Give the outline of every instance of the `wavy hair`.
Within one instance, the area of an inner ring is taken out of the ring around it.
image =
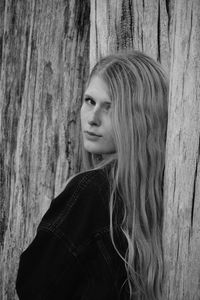
[[[94,67],[89,77],[88,85],[92,77],[97,76],[104,80],[107,86],[112,104],[111,116],[113,125],[116,150],[111,178],[112,188],[109,205],[110,213],[110,233],[112,242],[116,250],[124,262],[127,273],[127,281],[129,288],[130,299],[161,300],[162,298],[163,265],[162,242],[163,198],[163,182],[165,162],[165,150],[168,112],[168,79],[161,65],[145,54],[137,51],[113,54],[101,59]],[[126,255],[121,255],[115,244],[113,230],[115,222],[119,223],[127,243]],[[87,168],[95,168],[98,157],[84,150],[84,161]],[[119,214],[119,205],[122,212],[121,220]]]

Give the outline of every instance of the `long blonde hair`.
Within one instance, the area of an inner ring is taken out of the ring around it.
[[[131,51],[127,53],[118,53],[102,58],[94,67],[89,77],[88,84],[93,76],[99,76],[107,85],[112,105],[112,118],[116,148],[116,154],[111,181],[112,190],[110,198],[110,233],[113,245],[125,263],[130,299],[162,299],[163,266],[162,245],[163,196],[163,180],[165,161],[165,150],[168,104],[168,79],[160,64],[148,56],[138,51]],[[115,244],[113,233],[113,226],[118,217],[117,215],[119,204],[123,211],[120,227],[127,241],[127,249],[124,258],[119,252]],[[84,161],[88,168],[95,168],[96,156],[84,151]]]

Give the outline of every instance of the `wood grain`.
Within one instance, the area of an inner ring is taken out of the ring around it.
[[[91,2],[91,20],[90,43],[90,69],[94,65],[97,60],[104,55],[114,52],[117,50],[126,49],[128,48],[143,51],[162,63],[168,73],[169,72],[170,66],[170,50],[171,32],[173,16],[173,8],[172,1],[156,0],[146,0],[142,1],[138,0],[133,1],[127,0],[116,1],[114,0],[105,0],[99,1],[95,0]]]
[[[42,216],[49,206],[51,199],[59,193],[65,184],[68,177],[80,169],[80,122],[78,117],[84,83],[88,75],[89,39],[89,2],[49,0],[30,0],[24,1],[6,0],[3,5],[1,0],[0,38],[2,53],[1,65],[0,106],[0,161],[1,165],[0,192],[1,196],[0,205],[0,299],[14,299],[15,295],[14,288],[19,256],[35,235],[36,229]]]
[[[166,160],[165,189],[165,210],[164,233],[163,241],[166,267],[165,290],[165,299],[195,300],[200,299],[200,231],[200,139],[200,87],[199,83],[200,73],[200,1],[177,1],[175,7],[172,49],[172,65],[170,81],[169,118]]]

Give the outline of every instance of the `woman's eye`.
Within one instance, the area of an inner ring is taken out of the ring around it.
[[[108,111],[109,111],[111,107],[111,103],[106,103],[104,107],[105,110]]]
[[[87,103],[89,105],[95,105],[95,101],[91,98],[87,97],[84,99],[85,103]]]

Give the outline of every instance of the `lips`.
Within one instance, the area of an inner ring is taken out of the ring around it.
[[[95,137],[100,137],[102,136],[89,131],[85,131],[85,133],[91,136],[95,136],[93,137],[97,136]]]
[[[92,132],[88,131],[84,131],[84,138],[89,141],[94,142],[99,142],[99,140],[100,140],[102,136],[100,135],[98,135]]]

